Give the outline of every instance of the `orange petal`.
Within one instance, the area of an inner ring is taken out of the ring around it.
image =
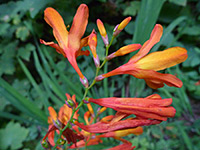
[[[81,36],[82,37],[84,35],[86,27],[88,22],[89,12],[87,5],[83,4],[81,4],[77,10],[76,15],[74,17],[73,21],[72,26],[69,32],[69,47],[74,50],[77,51],[80,47]]]
[[[139,135],[143,133],[143,128],[141,127],[135,127],[137,128],[127,129],[115,131],[115,137],[123,137],[128,135],[131,134]]]
[[[130,53],[139,49],[141,46],[140,44],[132,44],[125,46],[121,48],[115,52],[109,55],[109,57],[108,55],[106,59],[109,60],[113,58],[118,56],[122,56]]]
[[[101,133],[110,132],[118,130],[133,128],[135,128],[139,126],[143,126],[147,125],[158,124],[162,122],[157,120],[140,119],[125,119],[127,120],[122,120],[117,122],[111,123],[105,122],[107,123],[103,122],[98,122],[94,124],[90,125],[85,125],[82,123],[75,122],[75,124],[84,130],[91,133]]]
[[[55,42],[45,42],[44,40],[40,39],[40,43],[46,45],[50,46],[56,49],[57,52],[61,54],[65,57],[66,57],[66,55],[63,50],[59,45],[58,47],[58,44],[53,43]]]
[[[187,50],[185,48],[177,47],[174,47],[167,49],[163,51],[154,52],[150,54],[147,55],[136,62],[136,63],[138,66],[138,68],[152,70],[157,71],[162,70],[166,68],[168,68],[185,61],[187,58]]]
[[[128,150],[132,150],[136,147],[134,145],[132,148],[132,143],[124,143],[122,144],[108,149],[103,149],[106,150],[123,150],[121,149]]]
[[[93,29],[92,33],[89,35],[88,44],[90,48],[90,50],[91,50],[94,57],[96,58],[97,56],[96,52],[97,42],[97,36],[95,30]]]
[[[164,83],[168,85],[168,86],[179,87],[179,88],[182,87],[182,81],[175,76],[170,74],[164,74],[151,70],[147,70],[137,69],[137,72],[131,72],[131,71],[128,73],[126,73],[134,76],[134,77],[142,79],[146,79],[145,80],[148,85],[149,86],[154,89],[160,88],[164,86]]]
[[[131,17],[128,17],[124,19],[119,25],[117,29],[119,30],[123,30],[127,25],[130,21],[131,19]]]
[[[58,12],[54,9],[50,7],[49,7],[45,9],[44,14],[44,18],[47,23],[53,28],[53,33],[55,37],[58,42],[60,47],[63,49],[68,46],[68,30],[67,32],[66,27],[62,18]]]
[[[132,57],[129,61],[131,64],[131,62],[135,62],[139,60],[141,58],[146,55],[155,44],[159,42],[163,32],[163,29],[161,25],[160,24],[156,24],[152,32],[149,40],[145,42],[138,53]]]
[[[57,114],[53,107],[48,107],[49,112],[50,116],[53,120],[54,121],[58,120],[57,119]]]

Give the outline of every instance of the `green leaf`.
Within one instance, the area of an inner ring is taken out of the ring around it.
[[[1,96],[0,99],[1,104],[0,105],[0,111],[3,111],[5,107],[9,104],[11,103],[4,98],[6,97]]]
[[[35,50],[35,46],[29,43],[25,46],[25,48],[22,47],[18,49],[18,51],[17,56],[18,56],[26,60],[27,61],[31,60],[30,59],[31,51]]]
[[[135,16],[139,10],[141,5],[141,2],[139,1],[133,1],[129,4],[131,5],[127,7],[126,8],[124,11],[123,15],[126,15],[124,16],[128,15]]]
[[[21,148],[23,146],[22,143],[22,142],[26,140],[27,136],[28,136],[29,130],[23,127],[18,123],[15,123],[11,121],[12,122],[9,122],[5,128],[0,130],[0,145],[1,149],[8,149],[8,147],[13,150]]]
[[[135,30],[133,38],[133,42],[137,43],[141,43],[142,44],[148,39],[153,28],[157,20],[161,9],[165,1],[166,0],[161,0],[157,1],[153,0],[142,0],[141,5],[141,7],[137,17],[136,22]]]
[[[187,0],[170,0],[168,1],[177,5],[184,6],[186,6],[187,2]]]
[[[192,36],[196,36],[200,35],[200,26],[195,25],[190,27],[185,27],[182,32],[182,34],[191,35]],[[180,31],[182,28],[179,28]]]
[[[3,35],[7,34],[8,29],[10,28],[10,24],[8,23],[1,23],[0,26],[0,36],[5,36]]]
[[[28,28],[24,26],[17,28],[16,33],[16,37],[20,39],[21,41],[25,41],[29,35],[30,34]]]

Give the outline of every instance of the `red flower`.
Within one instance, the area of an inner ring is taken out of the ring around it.
[[[156,71],[162,70],[170,67],[180,63],[186,60],[187,58],[187,50],[183,48],[179,47],[174,47],[161,51],[154,52],[148,55],[147,54],[154,45],[158,42],[159,42],[162,35],[163,29],[161,25],[158,24],[157,23],[152,32],[149,40],[144,43],[139,52],[135,55],[125,64],[105,74],[99,75],[96,79],[96,81],[99,81],[105,78],[116,75],[123,74],[129,74],[135,77],[140,79],[144,79],[146,81],[147,85],[154,89],[156,89],[164,86],[164,83],[168,85],[169,86],[180,87],[182,86],[182,82],[176,77],[170,74],[165,74],[157,72]]]
[[[124,129],[128,129],[137,128],[135,127],[150,125],[154,124],[158,124],[162,121],[155,120],[151,120],[135,118],[130,118],[125,120],[121,120],[124,118],[130,115],[123,113],[119,112],[114,116],[108,116],[104,118],[99,122],[89,125],[85,125],[76,121],[73,123],[75,124],[84,130],[91,133],[104,133],[111,132]]]
[[[145,98],[118,98],[114,97],[106,98],[102,98],[96,99],[90,98],[89,101],[102,106],[111,108],[116,110],[117,111],[122,112],[128,114],[135,114],[137,117],[154,119],[161,120],[167,120],[167,117],[174,117],[176,111],[173,107],[169,106],[172,102],[172,99],[170,98],[166,99],[162,99],[159,95],[155,94]]]

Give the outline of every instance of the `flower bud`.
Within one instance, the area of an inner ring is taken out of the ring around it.
[[[85,97],[87,98],[83,99],[83,102],[86,104],[90,103],[89,102],[89,97]]]
[[[41,144],[44,149],[49,149],[51,147],[49,143],[45,138],[44,140],[42,140]]]
[[[96,32],[94,29],[90,35],[89,34],[88,44],[93,55],[94,62],[96,67],[99,67],[100,65],[99,57],[98,56],[96,52],[97,42],[97,37]]]
[[[65,144],[66,142],[67,141],[61,138],[60,137],[57,141],[57,144],[60,146]]]
[[[65,101],[67,106],[70,108],[73,108],[75,105],[74,101],[70,99],[69,99]]]
[[[100,19],[97,19],[97,26],[98,28],[102,38],[105,45],[106,46],[110,45],[109,44],[107,33],[103,23]]]
[[[131,17],[128,17],[126,18],[119,24],[114,28],[113,35],[114,36],[116,37],[127,25],[130,21],[131,19]]]
[[[77,121],[79,120],[72,118],[70,122],[73,124],[75,124],[75,122],[79,122]]]

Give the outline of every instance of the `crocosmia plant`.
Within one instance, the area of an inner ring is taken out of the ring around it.
[[[162,88],[163,86],[167,86],[180,88],[183,82],[174,75],[157,72],[173,66],[174,66],[183,62],[187,59],[187,49],[180,47],[172,47],[162,51],[150,52],[153,46],[160,41],[163,33],[163,29],[162,25],[158,24],[155,25],[148,40],[144,44],[136,43],[124,46],[112,53],[109,52],[109,49],[113,42],[113,41],[127,25],[131,21],[131,17],[126,18],[114,28],[112,37],[110,41],[103,23],[100,19],[97,19],[96,24],[99,31],[92,30],[91,34],[84,36],[85,31],[88,23],[89,11],[87,5],[81,4],[78,8],[70,28],[65,26],[63,19],[59,13],[54,8],[46,8],[44,12],[44,18],[47,24],[51,26],[53,30],[53,34],[57,43],[51,42],[47,42],[41,39],[40,43],[53,47],[59,53],[63,55],[69,62],[76,72],[78,77],[85,88],[85,92],[82,99],[76,99],[76,95],[69,95],[67,90],[65,102],[63,99],[63,105],[58,112],[56,112],[54,106],[49,106],[49,115],[48,119],[49,127],[47,132],[41,141],[41,143],[44,149],[75,149],[92,145],[103,145],[104,138],[112,138],[120,141],[118,146],[106,150],[118,150],[122,149],[127,150],[137,149],[132,143],[122,138],[130,134],[139,135],[143,133],[143,126],[148,126],[158,124],[166,120],[175,116],[176,110],[172,105],[172,98],[164,98],[157,94],[153,94],[143,98],[131,97],[104,97],[94,98],[89,96],[90,89],[94,87],[96,83],[106,78],[113,76],[125,74],[131,75],[134,78],[143,79],[150,88],[155,89]],[[83,55],[88,57],[92,56],[96,70],[96,74],[93,81],[88,81],[86,76],[82,72],[77,63],[77,57],[82,56]],[[135,51],[139,51],[134,55],[125,63],[113,70],[112,70],[100,75],[100,71],[109,60],[110,65],[115,57],[126,55]],[[100,60],[97,54],[98,49],[97,48],[97,34],[101,35],[105,48],[105,56],[103,61]],[[107,107],[108,108],[115,110],[115,114],[106,116]],[[80,115],[84,116],[84,122],[80,122],[79,119]],[[84,115],[79,113],[83,106],[85,111]],[[99,105],[99,109],[95,110],[92,106]],[[82,50],[82,48],[88,46],[89,50]]]

